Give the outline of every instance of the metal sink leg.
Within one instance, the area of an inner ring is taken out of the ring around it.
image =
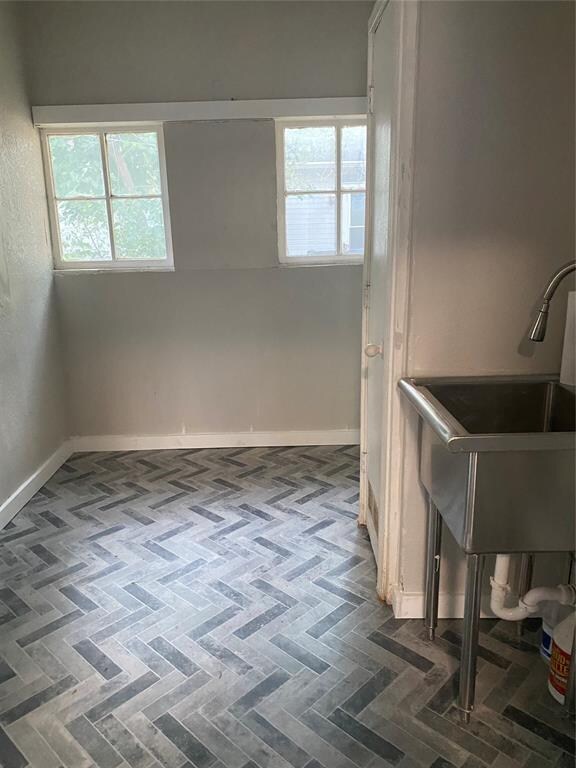
[[[459,707],[462,723],[469,723],[474,704],[480,612],[482,572],[484,555],[471,554],[466,556],[467,564],[463,636],[461,654],[459,691]]]
[[[430,497],[428,497],[428,520],[427,543],[426,578],[425,624],[428,640],[434,641],[438,617],[438,599],[439,589],[442,523],[442,518]]]
[[[532,585],[534,558],[531,553],[522,553],[520,561],[520,570],[518,582],[518,593],[521,597],[528,592]],[[524,621],[518,621],[516,625],[516,629],[518,637],[522,637],[524,626]]]

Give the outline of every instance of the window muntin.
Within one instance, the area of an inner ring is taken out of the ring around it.
[[[360,119],[343,118],[335,120],[277,121],[278,221],[279,229],[279,258],[281,263],[290,264],[357,263],[362,261],[364,252],[366,177],[366,122]]]
[[[169,215],[161,128],[148,127],[96,128],[77,131],[46,131],[43,136],[46,169],[49,192],[49,203],[56,267],[60,269],[164,269],[172,267]]]

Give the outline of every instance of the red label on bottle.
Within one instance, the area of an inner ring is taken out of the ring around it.
[[[570,665],[571,655],[563,650],[553,641],[550,665],[549,682],[560,695],[565,696],[566,692]]]

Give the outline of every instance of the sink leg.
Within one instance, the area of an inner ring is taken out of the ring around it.
[[[426,589],[425,622],[426,631],[429,640],[434,640],[438,616],[438,603],[440,568],[442,525],[442,519],[430,496],[428,501],[427,559],[426,564]]]
[[[534,557],[532,553],[524,553],[521,555],[520,566],[520,571],[518,583],[518,593],[520,597],[524,596],[529,590],[532,584]],[[523,633],[524,622],[519,620],[516,624],[516,632],[518,637],[521,637]]]
[[[471,554],[466,557],[467,567],[463,635],[460,668],[459,695],[459,707],[462,723],[469,723],[474,704],[480,612],[481,586],[483,562],[483,555]]]

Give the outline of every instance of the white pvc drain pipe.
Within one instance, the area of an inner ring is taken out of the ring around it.
[[[500,554],[496,556],[494,575],[490,580],[491,586],[491,597],[490,606],[493,613],[501,619],[511,621],[519,621],[530,616],[539,615],[541,604],[545,602],[557,602],[563,605],[576,606],[576,588],[571,585],[559,585],[555,587],[537,587],[530,590],[519,600],[517,605],[512,607],[506,607],[506,598],[510,592],[509,575],[511,555]]]

